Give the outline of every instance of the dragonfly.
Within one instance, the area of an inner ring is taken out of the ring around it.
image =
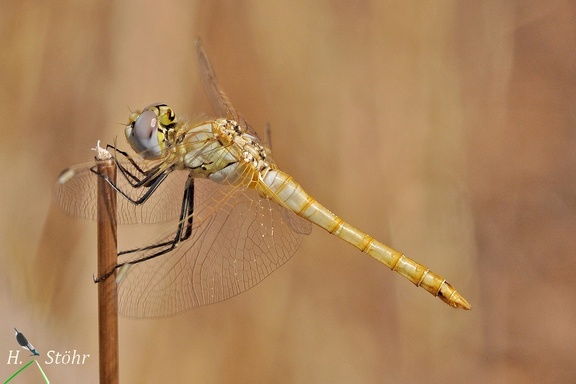
[[[22,348],[27,349],[34,354],[32,355],[34,356],[38,356],[40,355],[36,349],[30,344],[24,334],[19,331],[14,327],[16,340],[22,347]]]
[[[155,103],[131,114],[125,129],[126,140],[139,156],[135,157],[111,145],[106,148],[114,159],[119,172],[118,181],[106,180],[118,193],[118,223],[123,224],[171,222],[168,232],[144,246],[119,252],[117,266],[95,280],[102,281],[115,275],[118,283],[119,312],[127,317],[160,317],[173,315],[192,308],[225,300],[254,286],[291,258],[314,224],[364,252],[454,308],[472,309],[465,298],[441,276],[349,224],[326,208],[310,195],[288,174],[279,169],[273,159],[269,147],[232,105],[219,83],[201,42],[198,38],[195,44],[199,70],[205,91],[217,118],[192,124],[177,116],[171,107],[163,103]],[[96,179],[101,176],[93,165],[76,165],[62,172],[55,189],[56,201],[67,214],[90,219],[96,219]]]

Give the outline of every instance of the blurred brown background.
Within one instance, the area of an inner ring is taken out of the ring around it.
[[[196,72],[192,39],[201,36],[223,86],[233,102],[258,131],[272,123],[275,160],[321,202],[353,224],[446,276],[475,307],[471,312],[453,310],[358,251],[316,228],[291,261],[255,288],[228,301],[161,320],[120,320],[121,382],[284,383],[567,383],[576,381],[576,286],[574,253],[576,221],[576,6],[571,1],[387,2],[373,1],[348,2],[168,1],[101,1],[3,2],[0,18],[0,165],[2,191],[0,229],[0,378],[5,379],[19,367],[5,364],[11,350],[17,350],[12,327],[19,327],[41,353],[73,350],[92,355],[86,365],[42,365],[53,383],[98,382],[96,288],[91,279],[96,267],[95,224],[66,217],[54,205],[50,191],[60,170],[72,164],[90,161],[96,139],[111,143],[132,110],[160,100],[169,103],[180,113],[195,117],[208,110]],[[21,382],[40,382],[40,376],[30,368]]]

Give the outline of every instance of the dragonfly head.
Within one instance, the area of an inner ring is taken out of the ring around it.
[[[165,150],[173,145],[170,139],[177,123],[177,120],[173,111],[170,107],[165,104],[159,103],[148,105],[142,112],[136,111],[130,115],[129,122],[125,130],[127,140],[134,150],[141,155],[144,159],[151,160],[162,156]]]

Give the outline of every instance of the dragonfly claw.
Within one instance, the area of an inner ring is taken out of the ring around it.
[[[94,283],[98,283],[102,282],[108,278],[111,274],[111,272],[109,272],[100,277],[96,277],[96,274],[93,274],[93,279]]]

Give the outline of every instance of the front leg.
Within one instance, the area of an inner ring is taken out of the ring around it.
[[[135,189],[140,188],[145,188],[146,192],[136,199],[132,198],[127,191],[122,190],[117,184],[113,182],[106,176],[101,174],[97,171],[96,166],[89,168],[92,172],[101,177],[125,199],[136,205],[140,205],[147,201],[150,197],[158,188],[172,170],[171,168],[161,171],[158,165],[146,170],[141,167],[131,158],[129,154],[111,145],[107,145],[106,150],[112,149],[115,156],[113,157],[116,165],[122,176],[131,187]],[[129,169],[119,161],[117,154],[123,156],[134,168],[135,172]]]
[[[139,164],[126,152],[119,149],[111,145],[109,143],[105,149],[109,151],[111,148],[115,155],[114,160],[118,168],[124,177],[132,187],[137,188],[144,186],[151,183],[152,175],[158,174],[159,168],[158,166],[145,170],[139,166]],[[120,162],[118,160],[118,156],[115,154],[119,154],[125,158],[134,168],[138,174],[135,174],[132,172]]]
[[[108,176],[100,174],[96,169],[96,165],[90,169],[90,170],[97,175],[102,178],[117,192],[123,197],[130,202],[135,205],[140,205],[146,202],[152,195],[166,178],[173,169],[170,168],[157,175],[153,173],[151,176],[144,179],[142,184],[134,188],[147,188],[146,192],[142,196],[137,199],[134,199],[128,195],[128,193],[124,191],[115,184]]]

